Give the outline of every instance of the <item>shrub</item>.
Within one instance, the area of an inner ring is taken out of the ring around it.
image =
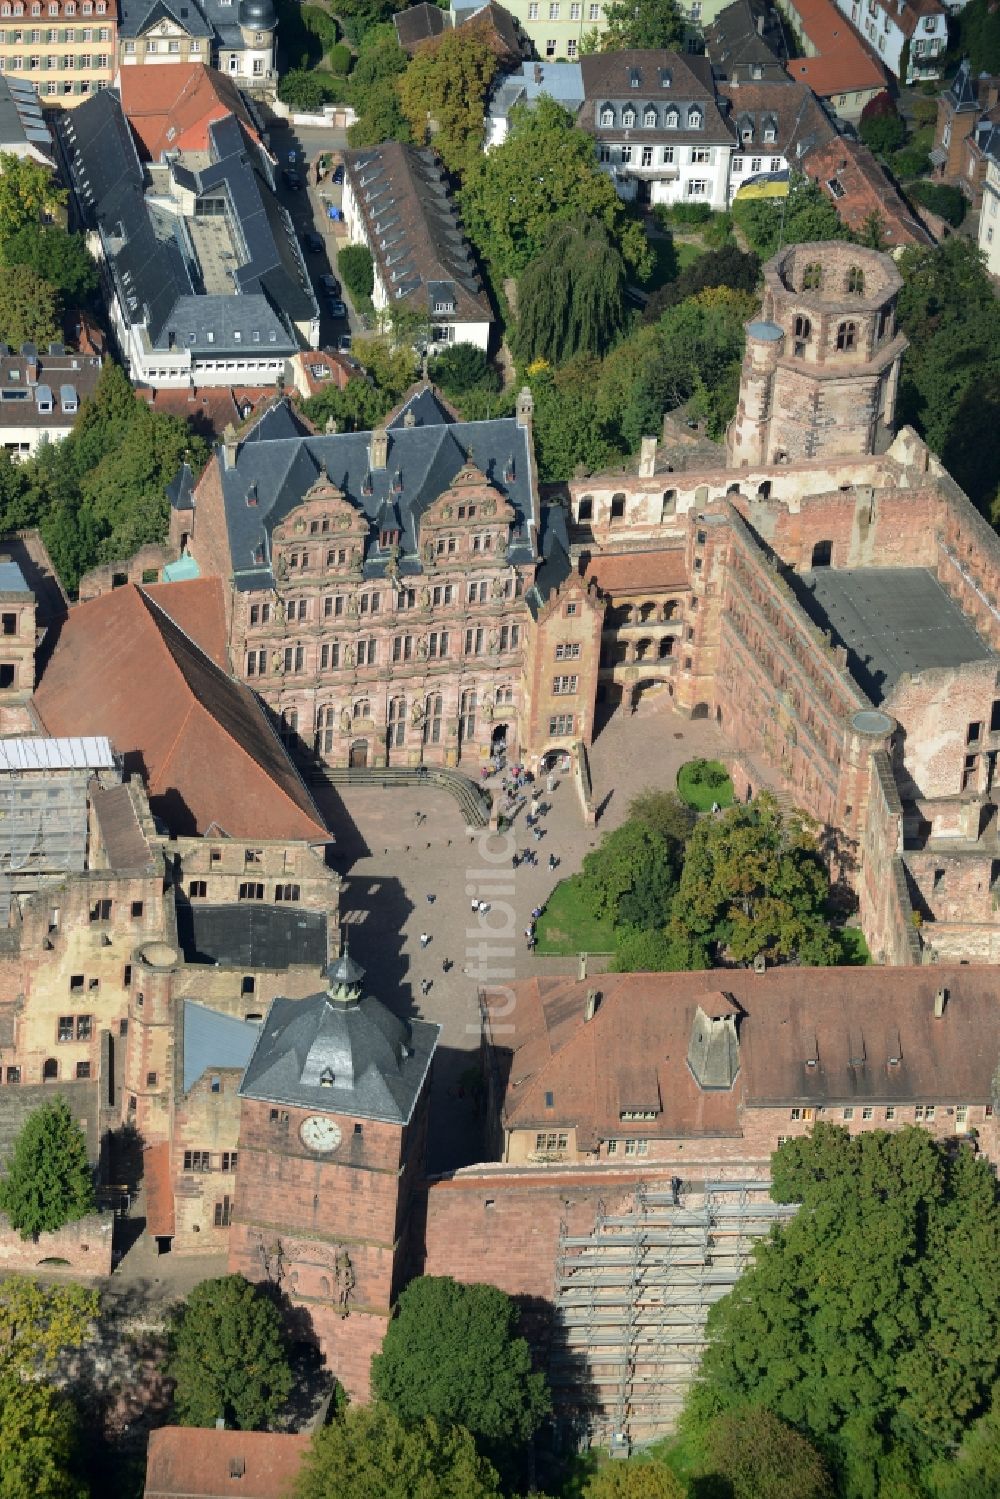
[[[708,224],[713,215],[712,210],[707,204],[691,202],[671,205],[658,205],[654,210],[654,216],[663,227],[676,226],[696,226]]]
[[[324,51],[328,51],[337,41],[338,29],[335,20],[327,11],[315,6],[301,5],[300,12],[303,24],[319,41]]]
[[[460,396],[476,388],[486,388],[495,392],[499,387],[499,377],[489,364],[486,355],[476,346],[466,343],[457,343],[434,357],[429,364],[430,378],[449,396]]]
[[[954,228],[959,227],[964,219],[968,205],[965,197],[959,189],[949,185],[923,181],[919,181],[910,185],[908,189],[911,198],[942,218]]]
[[[352,55],[349,48],[344,43],[338,43],[330,48],[328,56],[329,65],[332,72],[337,75],[346,77],[350,69],[352,59]]]
[[[357,302],[371,298],[374,287],[374,271],[372,258],[368,249],[363,245],[346,245],[339,251],[337,261],[339,272],[353,299]]]
[[[315,73],[294,68],[280,78],[277,89],[278,99],[295,109],[310,113],[319,111],[325,103],[334,101],[337,91],[334,85]]]
[[[930,168],[930,160],[928,152],[924,149],[911,143],[893,154],[891,164],[895,175],[903,181],[923,176]]]

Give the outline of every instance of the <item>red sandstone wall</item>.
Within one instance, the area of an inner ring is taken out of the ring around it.
[[[32,1272],[39,1270],[72,1278],[109,1277],[112,1267],[113,1213],[96,1213],[53,1233],[41,1234],[37,1240],[25,1240],[11,1227],[7,1218],[0,1214],[0,1260],[5,1272],[19,1271]],[[65,1264],[53,1263],[64,1259]]]

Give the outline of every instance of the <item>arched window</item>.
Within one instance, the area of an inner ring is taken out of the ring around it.
[[[850,294],[863,295],[865,286],[864,271],[859,267],[853,266],[848,269],[846,280],[846,291]]]
[[[624,128],[631,128],[635,125],[636,115],[634,109],[627,107],[623,110],[622,121]]]
[[[832,559],[832,542],[828,540],[822,540],[815,543],[812,549],[811,560],[812,568],[830,567]]]
[[[355,720],[369,719],[371,715],[370,701],[366,698],[362,698],[355,701],[353,705],[352,714]]]
[[[406,701],[404,697],[394,697],[389,701],[387,742],[390,748],[402,746],[404,742],[406,723]]]
[[[811,333],[811,323],[809,318],[801,315],[796,315],[794,322],[794,335],[796,339],[808,340]]]
[[[852,321],[845,321],[838,326],[836,345],[838,351],[853,351],[856,346],[856,324]]]
[[[696,130],[700,130],[703,125],[703,115],[701,110],[696,107],[688,109],[687,123],[689,129]]]
[[[814,262],[806,265],[803,272],[802,285],[803,290],[818,289],[822,286],[822,266],[818,263]]]
[[[646,128],[655,128],[657,123],[657,111],[655,107],[651,105],[646,107],[644,112],[643,123]]]
[[[593,515],[593,495],[584,495],[580,500],[578,508],[578,522],[591,522]]]
[[[607,128],[613,127],[614,123],[614,109],[609,103],[601,108],[600,122],[602,127]]]
[[[659,642],[658,653],[660,659],[668,659],[672,654],[674,643],[674,637],[670,636],[663,636]]]
[[[443,703],[441,694],[433,694],[426,697],[423,735],[424,743],[438,744],[441,740],[442,730],[442,715]]]
[[[43,1081],[49,1081],[58,1079],[59,1071],[59,1066],[57,1060],[49,1058],[44,1061],[43,1068]]]
[[[666,128],[670,129],[674,129],[678,128],[679,120],[679,111],[672,107],[666,111],[665,122]]]

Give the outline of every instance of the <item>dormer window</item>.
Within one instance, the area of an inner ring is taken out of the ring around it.
[[[397,468],[394,474],[392,482],[392,489],[394,493],[401,493],[403,489],[403,479],[401,470]]]
[[[380,548],[386,549],[399,544],[400,537],[400,533],[398,529],[385,529],[380,532]]]
[[[674,129],[678,128],[679,120],[679,111],[674,108],[669,108],[665,117],[665,124],[667,129]]]
[[[672,74],[670,70],[665,68],[660,70],[660,86],[665,89],[671,87],[672,83]]]
[[[641,81],[641,71],[637,68],[632,68],[630,71],[630,87],[634,89],[639,88]]]
[[[635,124],[636,116],[634,109],[628,107],[623,111],[622,118],[623,126],[628,129],[632,128]]]
[[[370,471],[362,481],[361,490],[363,496],[370,496],[373,492],[373,483]]]
[[[763,134],[763,138],[765,142],[773,143],[776,139],[776,130],[773,124],[768,124],[764,126]]]
[[[320,1075],[320,1084],[324,1087],[333,1087],[335,1082],[335,1075],[330,1068],[326,1068]]]
[[[696,108],[691,108],[688,112],[688,128],[694,130],[700,130],[703,126],[703,115],[700,109]]]
[[[614,109],[611,105],[606,105],[601,108],[600,121],[602,128],[611,128],[614,124]]]
[[[655,107],[648,105],[644,113],[643,121],[645,128],[655,128],[657,123],[657,111]]]

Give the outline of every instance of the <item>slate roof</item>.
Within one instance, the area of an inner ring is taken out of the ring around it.
[[[306,910],[293,905],[246,902],[236,904],[214,905],[199,901],[195,903],[178,903],[176,912],[178,939],[188,964],[212,964],[225,967],[282,971],[291,966],[304,965],[322,968],[327,964],[328,923],[326,912]]]
[[[260,1024],[216,1011],[197,1002],[185,1000],[183,1004],[183,1089],[186,1094],[209,1069],[244,1069],[260,1034]]]
[[[240,0],[235,4],[222,0],[122,0],[118,31],[122,38],[133,39],[143,35],[162,19],[168,19],[192,37],[211,38],[215,47],[223,46],[229,50],[243,51],[246,46],[240,24],[252,30],[271,30],[275,24],[275,13],[271,0]]]
[[[419,1020],[404,1023],[371,995],[348,1003],[323,992],[306,999],[274,999],[239,1090],[241,1096],[356,1118],[369,1118],[397,1124],[408,1123],[430,1067],[441,1027]]]
[[[583,57],[580,64],[585,100],[577,123],[600,140],[620,136],[623,127],[637,131],[635,139],[668,139],[691,143],[731,142],[731,133],[718,106],[711,65],[706,57],[654,49],[633,49],[596,53]],[[607,127],[600,124],[601,109],[609,103],[615,108],[614,124]],[[638,119],[633,127],[623,126],[622,115],[627,106],[634,110]],[[654,128],[643,125],[644,114],[650,106],[657,110],[657,123]],[[669,128],[665,122],[669,111],[679,111],[679,126]],[[702,113],[701,127],[689,125],[692,107]]]
[[[751,0],[735,0],[721,10],[705,31],[706,52],[714,67],[731,77],[733,69],[746,70],[757,66],[770,71],[782,67],[776,49],[768,43],[768,33],[773,33],[773,27],[769,21],[765,26],[763,36],[758,28],[758,17],[764,13],[757,10]]]
[[[223,495],[233,575],[237,587],[246,590],[272,588],[270,540],[274,527],[298,506],[324,467],[331,481],[371,522],[371,537],[364,563],[365,577],[384,577],[386,557],[378,551],[376,521],[383,502],[391,495],[402,521],[400,575],[418,575],[423,567],[417,552],[417,528],[424,509],[447,488],[470,456],[496,490],[512,504],[516,515],[517,534],[507,556],[514,561],[530,561],[532,554],[529,526],[539,518],[532,474],[529,431],[512,417],[473,422],[450,422],[430,393],[419,392],[401,411],[389,431],[389,457],[386,469],[370,473],[368,433],[301,436],[271,435],[294,423],[285,403],[280,403],[247,433],[231,469],[216,458]],[[505,481],[505,466],[513,455],[514,478]],[[413,427],[404,425],[408,407],[418,419]],[[398,470],[402,487],[398,493],[391,489]],[[252,486],[256,486],[252,506],[246,502]]]
[[[319,813],[254,694],[213,662],[144,589],[128,585],[73,607],[62,627],[58,643],[33,699],[41,721],[51,734],[108,734],[128,769],[144,777],[152,810],[175,835],[205,834],[212,827],[233,838],[330,841]],[[164,585],[160,596],[167,606],[180,590],[203,589],[211,580]]]
[[[790,578],[804,608],[821,627],[831,629],[835,643],[847,648],[850,673],[875,706],[884,701],[902,674],[987,660],[994,655],[932,572],[924,568],[820,568]]]
[[[44,157],[52,164],[53,146],[51,135],[43,117],[36,89],[29,81],[12,77],[2,77],[0,81],[0,150],[26,154],[32,151]]]
[[[311,1444],[311,1433],[252,1432],[184,1427],[166,1427],[150,1432],[144,1499],[227,1499],[238,1493],[241,1499],[288,1499]]]
[[[936,966],[915,968],[773,969],[760,976],[745,968],[698,973],[607,975],[581,982],[567,977],[536,978],[515,984],[515,1005],[504,1008],[504,1027],[493,1044],[505,1089],[503,1116],[507,1128],[576,1127],[579,1148],[594,1148],[602,1138],[639,1135],[655,1139],[739,1135],[741,1107],[884,1102],[990,1102],[1000,1046],[1000,1011],[996,973],[990,968]],[[706,1014],[735,1014],[739,1070],[732,1089],[700,1089],[688,1063],[688,1051],[699,1006]],[[661,1103],[655,1120],[621,1121],[620,1113],[634,1105],[636,1070],[644,1072],[644,1092],[656,1085]],[[602,996],[593,1020],[584,1020],[588,992],[596,988]],[[943,1018],[934,1019],[935,994],[944,986],[948,995]]]
[[[557,63],[537,61],[523,63],[516,72],[498,76],[489,98],[487,113],[494,118],[507,118],[516,104],[532,105],[542,96],[550,97],[575,114],[582,105],[585,97],[580,62]]]
[[[737,138],[736,154],[782,155],[795,167],[808,151],[840,139],[836,128],[812,91],[803,84],[785,78],[781,81],[733,81],[719,84],[719,93],[730,107],[730,121]],[[774,141],[764,141],[764,132],[769,125],[775,130]],[[745,143],[742,137],[745,125],[752,131],[752,139]]]
[[[450,27],[450,15],[438,5],[423,1],[395,13],[393,20],[399,45],[410,54],[421,43],[440,35]]]
[[[255,348],[273,355],[295,353],[299,343],[288,322],[318,318],[318,308],[291,221],[279,204],[268,179],[269,165],[234,115],[228,114],[208,125],[210,164],[195,172],[174,163],[170,174],[195,192],[227,196],[247,258],[233,263],[234,294],[203,293],[200,267],[181,215],[161,208],[146,196],[147,178],[117,92],[108,89],[93,96],[58,124],[76,198],[86,225],[99,231],[122,315],[131,324],[144,323],[154,348],[187,348],[194,355],[243,354]],[[168,190],[166,168],[157,169],[164,175],[157,188]]]
[[[448,292],[455,300],[455,312],[446,315],[432,314],[440,321],[493,322],[493,314],[468,245],[462,233],[456,206],[434,152],[388,141],[378,147],[353,149],[344,153],[345,168],[356,203],[363,218],[367,242],[391,302],[409,302],[431,316],[436,292]]]

